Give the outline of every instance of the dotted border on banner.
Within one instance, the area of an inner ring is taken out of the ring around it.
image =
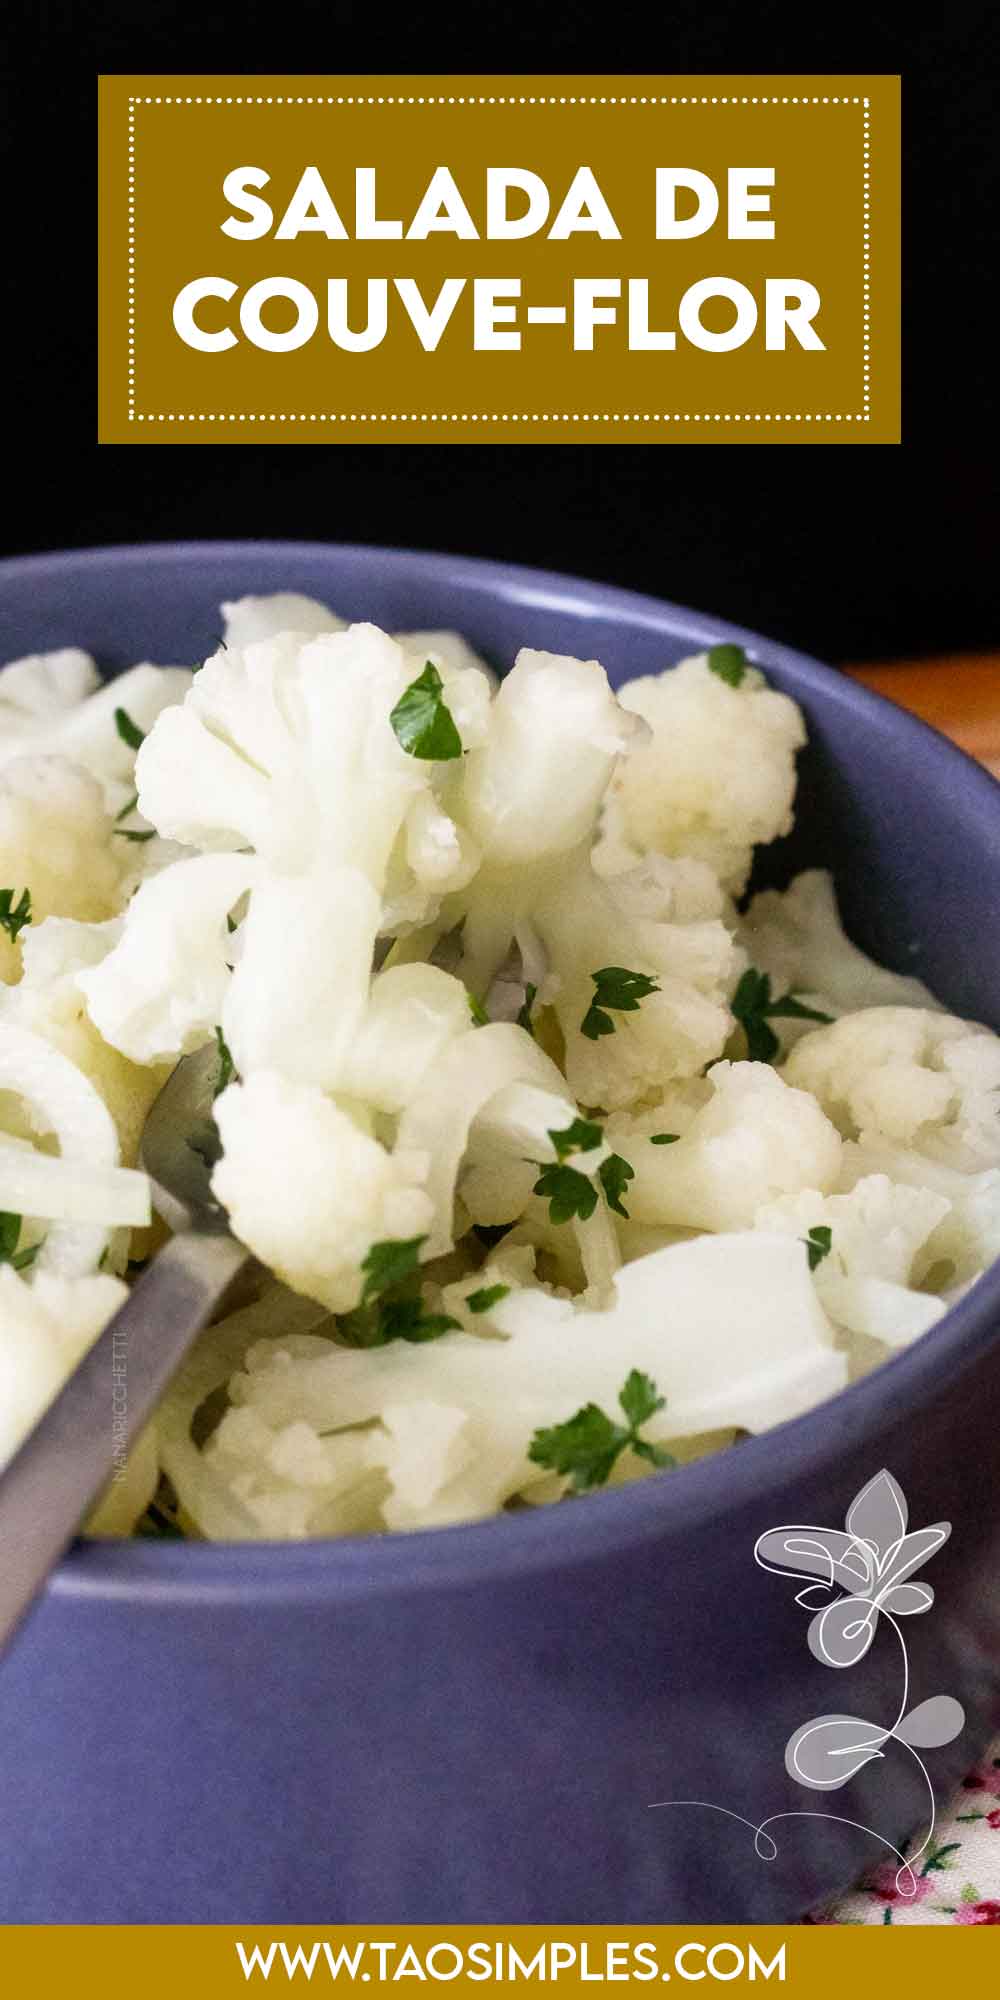
[[[128,96],[127,167],[127,398],[129,421],[156,423],[417,423],[624,423],[866,423],[871,421],[871,109],[868,96],[770,95],[609,95],[605,96],[421,95],[344,95],[333,96],[169,95]],[[713,413],[490,412],[314,412],[310,413],[232,412],[141,413],[135,408],[136,346],[136,110],[139,105],[204,105],[450,106],[524,105],[551,106],[783,105],[860,107],[862,111],[862,343],[863,409],[859,412]]]

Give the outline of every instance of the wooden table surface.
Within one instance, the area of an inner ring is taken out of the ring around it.
[[[847,670],[884,695],[913,710],[991,768],[1000,778],[1000,653],[982,656],[947,656],[932,660],[851,667]]]

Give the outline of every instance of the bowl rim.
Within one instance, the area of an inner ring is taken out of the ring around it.
[[[135,1540],[78,1540],[54,1571],[45,1593],[59,1599],[181,1605],[198,1608],[253,1600],[276,1604],[405,1594],[430,1588],[449,1590],[550,1569],[582,1567],[613,1554],[698,1529],[749,1504],[762,1505],[796,1479],[834,1469],[847,1439],[855,1448],[890,1422],[915,1414],[943,1380],[957,1380],[1000,1341],[1000,1261],[932,1329],[864,1377],[813,1408],[721,1452],[683,1466],[668,1480],[647,1480],[595,1497],[584,1508],[540,1508],[444,1527],[293,1543],[275,1542],[154,1544]],[[902,740],[941,774],[943,792],[955,810],[995,813],[1000,836],[1000,783],[946,738],[890,701],[800,651],[735,624],[635,590],[503,560],[359,543],[267,539],[160,541],[29,554],[0,561],[0,587],[23,576],[40,581],[107,562],[111,567],[210,566],[255,555],[312,563],[336,555],[377,560],[397,575],[418,574],[424,582],[461,583],[530,609],[560,609],[655,630],[668,623],[696,646],[732,641],[790,674],[801,688],[864,720],[875,734]]]

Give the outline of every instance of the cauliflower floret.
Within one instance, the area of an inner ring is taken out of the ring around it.
[[[782,1071],[789,1084],[811,1092],[845,1136],[910,1148],[966,1172],[1000,1164],[1000,1039],[984,1027],[946,1014],[911,1008],[867,1008],[802,1037]]]
[[[113,949],[94,967],[76,975],[92,1021],[106,1041],[136,1063],[157,1064],[190,1052],[209,1040],[222,1017],[235,941],[227,931],[227,917],[258,876],[257,863],[247,855],[206,855],[178,862],[143,883],[131,902]]]
[[[399,1113],[411,1101],[456,1037],[474,1033],[467,989],[455,977],[430,964],[416,963],[388,967],[375,977],[362,1019],[345,1048],[338,1086],[346,1094],[387,1113]]]
[[[240,956],[217,1015],[239,1071],[245,1076],[258,1069],[276,1069],[294,1080],[336,1090],[367,1009],[374,946],[379,923],[380,899],[366,875],[356,868],[318,866],[298,877],[260,874],[240,931]],[[224,866],[222,857],[203,857],[193,866]]]
[[[286,1540],[363,1531],[379,1526],[378,1503],[385,1490],[385,1480],[376,1468],[370,1435],[363,1433],[321,1437],[305,1419],[271,1429],[251,1407],[230,1407],[205,1445],[204,1462],[214,1476],[223,1482],[265,1535]],[[330,1346],[307,1336],[296,1343],[297,1349]]]
[[[807,739],[801,712],[790,698],[768,687],[759,671],[746,667],[740,686],[733,687],[711,670],[705,656],[696,656],[660,674],[627,681],[617,690],[620,704],[645,720],[652,732],[651,740],[636,743],[616,772],[609,794],[607,826],[612,849],[627,841],[639,855],[650,851],[699,859],[711,867],[727,889],[737,896],[746,885],[755,847],[790,831],[795,787],[795,755]]]
[[[473,668],[484,677],[491,692],[498,685],[497,677],[491,666],[478,654],[461,634],[449,629],[429,629],[394,633],[393,636],[411,658],[422,663],[430,659],[444,672],[453,674]]]
[[[60,756],[20,756],[8,762],[0,772],[0,884],[29,891],[34,924],[54,915],[99,921],[110,916],[120,905],[120,858],[112,848],[112,822],[105,811],[100,787],[86,772]],[[20,952],[28,932],[23,930],[17,943],[0,933],[0,975],[9,982],[18,976]]]
[[[493,703],[486,743],[467,760],[462,791],[462,817],[495,864],[531,862],[543,851],[549,855],[568,852],[590,836],[614,761],[636,733],[635,721],[623,713],[599,664],[522,648]]]
[[[535,904],[532,919],[548,955],[552,982],[546,987],[565,1040],[565,1071],[572,1092],[582,1103],[615,1110],[659,1094],[671,1081],[692,1077],[721,1055],[733,1025],[727,999],[743,966],[742,956],[725,924],[717,916],[678,922],[663,918],[676,907],[668,886],[643,868],[607,883],[595,874],[586,856],[556,877],[547,895]],[[614,1030],[591,1038],[582,1028],[600,991],[593,976],[610,967],[652,978],[654,985],[634,1010],[607,1011]]]
[[[72,703],[68,701],[36,714],[32,725],[16,740],[19,754],[60,755],[89,773],[101,786],[107,810],[117,813],[132,792],[133,748],[121,737],[116,721],[116,709],[123,708],[138,730],[148,732],[163,709],[182,700],[192,681],[190,670],[144,664],[131,669]],[[75,670],[82,682],[81,669]]]
[[[824,1195],[809,1189],[792,1198],[760,1208],[755,1225],[761,1230],[791,1234],[804,1240],[814,1228],[830,1230],[830,1251],[817,1263],[814,1275],[819,1296],[829,1316],[849,1333],[875,1338],[892,1347],[902,1346],[927,1330],[945,1312],[945,1301],[916,1289],[934,1261],[927,1248],[939,1224],[950,1211],[950,1201],[928,1189],[897,1185],[884,1174],[872,1174],[859,1179],[850,1192]]]
[[[224,1152],[212,1176],[213,1190],[228,1211],[236,1235],[295,1290],[316,1299],[337,1313],[356,1307],[364,1284],[361,1264],[374,1243],[427,1235],[434,1211],[424,1187],[428,1164],[426,1156],[398,1149],[392,1154],[364,1131],[347,1112],[316,1089],[295,1084],[275,1072],[261,1070],[222,1092],[214,1107]]]
[[[118,1133],[122,1162],[128,1167],[135,1162],[145,1117],[166,1076],[163,1069],[137,1066],[107,1042],[89,1018],[79,976],[99,967],[114,947],[122,930],[121,918],[97,925],[52,917],[22,934],[24,969],[19,983],[0,997],[0,1018],[43,1037],[65,1056],[89,1079],[110,1111]]]
[[[115,1311],[124,1303],[128,1291],[122,1282],[103,1273],[70,1279],[37,1272],[29,1283],[9,1265],[0,1266],[0,1466],[6,1464]]]
[[[832,875],[824,870],[809,870],[799,875],[784,892],[768,890],[753,898],[739,928],[751,963],[771,977],[774,994],[814,994],[825,1012],[842,1013],[880,1006],[910,1006],[937,1011],[939,1004],[920,980],[884,969],[849,940],[842,929]],[[779,1024],[784,1039],[798,1039],[808,1028],[789,1019]]]
[[[60,712],[73,707],[99,687],[100,679],[95,663],[89,654],[72,647],[20,658],[5,665],[0,676],[0,762],[20,753],[17,739],[34,728],[37,721],[57,723]]]
[[[519,1188],[519,1170],[525,1159],[551,1164],[557,1157],[550,1132],[567,1130],[578,1113],[558,1069],[523,1029],[508,1023],[493,1023],[452,1039],[441,1051],[404,1108],[398,1128],[398,1146],[428,1159],[427,1190],[433,1205],[434,1219],[427,1247],[428,1258],[445,1254],[453,1247],[456,1184],[462,1163],[474,1142],[489,1157],[511,1159],[511,1188]],[[573,1157],[574,1168],[593,1176],[605,1155],[599,1146]]]
[[[523,649],[491,706],[487,741],[464,761],[452,807],[457,822],[472,835],[484,859],[470,887],[446,905],[452,922],[463,922],[461,974],[476,993],[485,993],[507,957],[512,941],[530,919],[534,900],[548,889],[557,860],[591,844],[605,790],[616,759],[640,726],[620,708],[600,664]]]
[[[941,1284],[952,1295],[972,1282],[1000,1255],[1000,1169],[994,1167],[970,1173],[940,1164],[923,1154],[867,1139],[863,1144],[848,1143],[844,1148],[840,1187],[848,1190],[868,1175],[881,1174],[910,1189],[929,1191],[949,1204],[927,1247],[927,1268],[941,1267]]]
[[[286,873],[302,873],[319,861],[359,868],[381,892],[411,808],[418,798],[447,783],[448,766],[407,754],[394,733],[390,715],[414,679],[413,663],[396,643],[372,625],[358,625],[306,640],[290,632],[217,654],[201,669],[183,706],[163,716],[139,752],[136,769],[141,811],[162,834],[205,849],[252,848],[271,867]],[[446,701],[468,749],[485,723],[479,692],[484,680],[477,670],[444,681]],[[437,842],[432,867],[436,897],[452,884]],[[454,842],[454,882],[467,880],[466,856]],[[414,859],[423,851],[416,833]]]
[[[346,623],[319,601],[291,591],[262,596],[246,596],[238,600],[222,603],[224,644],[228,648],[237,649],[290,632],[305,635],[315,635],[346,630]]]
[[[618,1140],[635,1171],[626,1196],[630,1216],[639,1222],[669,1224],[722,1232],[751,1227],[761,1206],[807,1188],[828,1192],[836,1185],[841,1159],[841,1139],[812,1097],[802,1090],[791,1089],[768,1064],[719,1062],[707,1073],[713,1096],[675,1143],[656,1145],[646,1138],[631,1146],[624,1132]]]

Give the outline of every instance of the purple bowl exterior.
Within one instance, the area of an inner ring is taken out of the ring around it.
[[[859,1666],[835,1681],[808,1653],[795,1583],[754,1567],[757,1535],[784,1522],[839,1524],[854,1493],[885,1464],[903,1485],[914,1525],[949,1518],[953,1536],[933,1563],[934,1609],[907,1623],[913,1701],[948,1691],[966,1704],[967,1731],[927,1759],[939,1797],[954,1786],[1000,1716],[1000,1519],[987,1477],[1000,1424],[1000,1269],[920,1342],[827,1405],[715,1459],[587,1503],[418,1535],[295,1547],[78,1544],[0,1666],[0,1730],[5,1749],[0,1921],[434,1923],[792,1921],[888,1849],[856,1826],[799,1816],[778,1829],[778,1859],[758,1859],[751,1830],[707,1808],[721,1805],[749,1820],[828,1807],[899,1846],[928,1810],[926,1783],[912,1756],[896,1744],[830,1802],[801,1791],[784,1772],[784,1744],[800,1721],[837,1708],[888,1724],[899,1709],[900,1652],[888,1627]],[[807,658],[713,619],[608,586],[464,558],[330,545],[200,543],[34,557],[0,565],[0,658],[65,643],[87,644],[110,670],[142,656],[193,661],[211,647],[221,597],[291,587],[392,627],[452,624],[504,663],[521,642],[603,659],[613,679],[656,669],[707,643],[732,638],[804,705],[812,738],[803,765],[804,834],[780,846],[772,869],[830,862],[853,934],[888,961],[923,974],[957,1010],[1000,1024],[995,872],[1000,842],[1000,787],[930,730]],[[650,1811],[655,1801],[680,1797],[705,1806]]]

